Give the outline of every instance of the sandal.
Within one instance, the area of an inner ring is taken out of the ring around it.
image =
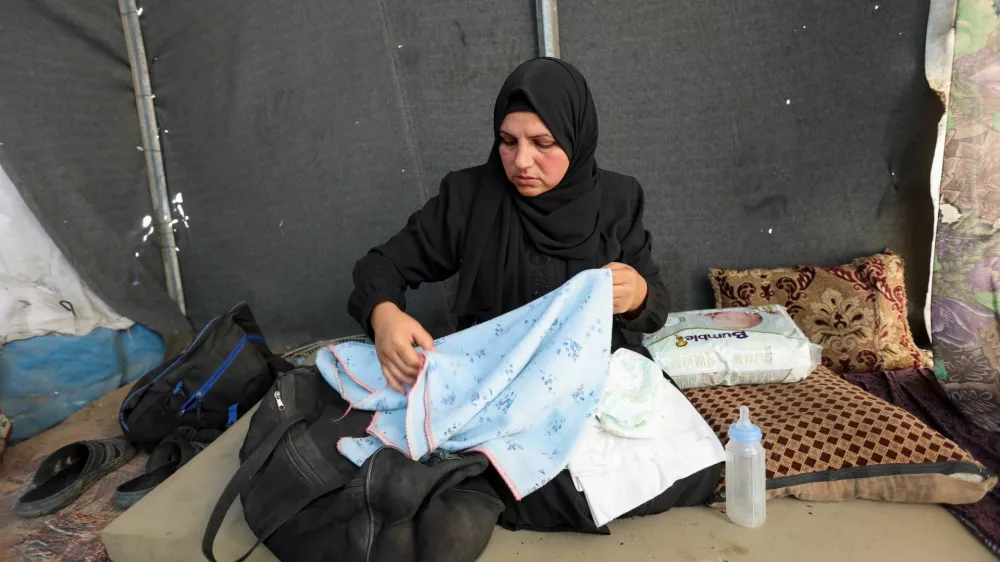
[[[107,439],[80,441],[64,446],[45,458],[35,472],[21,488],[26,491],[15,501],[14,512],[21,517],[37,517],[55,512],[70,504],[79,497],[94,483],[131,460],[136,453],[136,448],[121,436]]]
[[[164,481],[220,435],[221,431],[206,429],[196,432],[191,428],[178,428],[177,432],[164,438],[151,453],[147,461],[145,473],[120,485],[115,491],[114,500],[116,507],[123,510],[131,507]]]

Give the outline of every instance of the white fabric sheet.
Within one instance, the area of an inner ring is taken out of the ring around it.
[[[585,494],[596,525],[601,526],[661,494],[677,481],[725,460],[724,449],[710,426],[702,418],[683,394],[664,379],[660,378],[656,391],[656,401],[660,418],[658,435],[648,439],[638,439],[616,436],[604,431],[597,420],[591,420],[575,448],[569,463],[569,469],[578,490]]]
[[[98,327],[121,329],[129,328],[133,322],[115,313],[98,297],[88,289],[31,212],[6,173],[0,167],[0,345],[12,341],[53,333],[83,336]],[[59,302],[70,303],[73,313]]]

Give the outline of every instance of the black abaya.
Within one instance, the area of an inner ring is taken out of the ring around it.
[[[424,283],[442,281],[458,273],[466,239],[466,219],[474,202],[477,185],[474,178],[481,173],[482,166],[451,173],[442,182],[439,194],[409,218],[406,227],[382,245],[375,248],[357,263],[354,270],[355,289],[349,301],[349,312],[372,336],[369,317],[376,304],[392,301],[405,311],[405,290],[415,288]],[[648,289],[646,301],[639,313],[631,317],[617,317],[616,343],[625,342],[623,330],[631,332],[653,332],[663,326],[669,309],[669,296],[651,256],[651,239],[642,222],[644,204],[642,188],[634,178],[599,169],[598,176],[604,202],[599,218],[597,250],[589,260],[602,266],[615,261],[630,265],[646,280]],[[546,254],[529,243],[524,250],[523,266],[518,269],[519,296],[494,312],[480,315],[460,315],[458,328],[463,329],[519,307],[557,288],[569,279],[573,271],[569,260]]]

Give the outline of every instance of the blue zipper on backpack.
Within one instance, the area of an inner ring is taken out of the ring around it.
[[[199,401],[205,396],[224,374],[229,367],[243,349],[247,341],[260,342],[265,342],[263,336],[253,335],[244,335],[213,375],[192,395],[188,398],[182,406],[180,413],[182,415],[189,411]]]
[[[134,398],[171,371],[184,359],[187,357],[213,325],[223,317],[229,315],[238,308],[244,305],[245,301],[237,304],[224,314],[214,318],[201,330],[193,342],[178,356],[176,360],[172,363],[150,382],[135,390],[130,393],[123,402],[119,414],[120,424],[126,432],[129,428],[124,419],[124,410],[127,404]],[[264,338],[260,336],[250,336],[250,340],[263,342]]]
[[[208,380],[193,394],[189,397],[182,406],[179,414],[182,415],[188,412],[211,388],[222,376],[243,349],[248,341],[248,338],[245,334],[239,341],[227,357]]]

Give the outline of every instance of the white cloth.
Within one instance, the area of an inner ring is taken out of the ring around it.
[[[639,354],[627,349],[620,349],[612,355],[604,391],[598,411],[598,418],[602,429],[610,434],[631,438],[652,438],[660,433],[660,418],[656,401],[659,384],[664,382],[662,372],[656,364]]]
[[[98,297],[88,289],[31,212],[5,172],[0,167],[0,347],[6,342],[54,333],[73,335],[85,335],[95,328],[125,329],[132,325],[131,321],[115,313]],[[61,302],[72,306],[72,311],[65,307]]]
[[[724,449],[712,429],[702,418],[683,394],[660,376],[655,391],[655,401],[659,414],[659,435],[648,439],[635,439],[613,435],[603,430],[597,420],[591,420],[573,451],[568,467],[578,490],[584,493],[596,525],[601,526],[661,494],[677,481],[725,460]],[[633,373],[638,378],[642,373]]]

